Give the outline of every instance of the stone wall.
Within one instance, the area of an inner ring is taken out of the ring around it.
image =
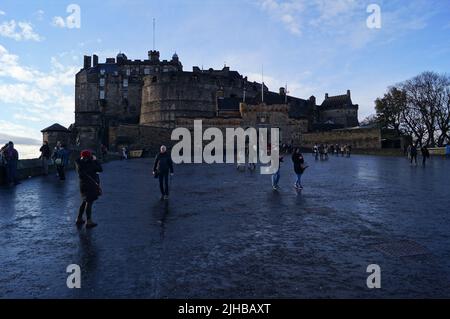
[[[303,134],[300,142],[302,147],[308,148],[312,148],[315,143],[342,144],[346,144],[351,145],[353,149],[381,149],[381,130],[377,128],[357,128],[359,129],[336,130],[325,132],[309,133]]]
[[[173,144],[170,138],[172,130],[164,128],[141,125],[120,125],[118,126],[109,128],[110,145],[114,145],[116,147],[111,150],[118,150],[125,145],[130,150],[144,150],[147,152],[156,152],[162,144],[163,144],[169,147]]]

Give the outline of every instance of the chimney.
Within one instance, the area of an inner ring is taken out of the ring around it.
[[[84,59],[84,69],[92,68],[91,67],[91,56],[86,56],[85,54]]]
[[[150,61],[153,62],[159,62],[160,55],[159,51],[153,50],[152,50],[148,52],[148,56]]]
[[[98,56],[94,54],[93,57],[93,67],[96,67],[98,64]]]
[[[328,93],[325,93],[325,99],[328,99],[329,96]]]
[[[286,91],[284,87],[280,87],[279,89],[279,93],[281,96],[285,96],[286,95]]]
[[[347,95],[350,99],[351,95],[351,91],[349,90],[347,90]]]

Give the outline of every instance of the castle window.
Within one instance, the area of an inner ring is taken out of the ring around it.
[[[126,71],[126,75],[129,76],[130,76],[131,72],[129,68],[127,68]]]
[[[123,87],[128,87],[128,79],[124,79],[123,82]]]
[[[100,69],[100,74],[103,75],[105,74],[105,69]]]
[[[163,72],[167,72],[170,70],[166,67],[164,67],[163,70]]]
[[[104,90],[100,90],[99,94],[99,98],[102,100],[106,99],[105,98],[105,91]]]
[[[146,75],[150,74],[150,69],[149,68],[145,68],[144,70],[144,74]]]
[[[101,87],[105,86],[105,79],[104,78],[100,78],[100,86],[103,86]]]

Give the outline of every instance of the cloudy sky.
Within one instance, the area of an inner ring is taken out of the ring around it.
[[[306,98],[314,94],[320,104],[325,93],[342,94],[351,89],[354,103],[360,104],[360,120],[373,112],[373,99],[383,94],[387,86],[406,79],[426,70],[450,72],[450,0],[385,0],[381,1],[347,0],[198,0],[140,1],[136,0],[70,1],[59,0],[47,1],[1,0],[0,5],[0,132],[2,136],[41,139],[40,129],[57,122],[66,126],[74,122],[74,76],[82,65],[83,55],[99,54],[101,61],[122,51],[131,59],[145,59],[148,50],[152,48],[152,19],[156,18],[156,46],[162,58],[169,59],[176,50],[186,70],[191,70],[193,65],[220,68],[225,64],[254,80],[260,80],[262,64],[264,67],[265,81],[272,91],[287,83],[291,95]],[[370,4],[377,4],[381,10],[381,28],[368,28],[367,19],[372,13],[366,11]],[[80,21],[70,11],[72,3],[80,8]]]

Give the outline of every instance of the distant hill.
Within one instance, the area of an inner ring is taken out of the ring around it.
[[[41,141],[31,138],[22,137],[14,136],[6,134],[0,133],[0,145],[3,145],[11,141],[15,144],[34,145],[40,145],[41,143]]]

